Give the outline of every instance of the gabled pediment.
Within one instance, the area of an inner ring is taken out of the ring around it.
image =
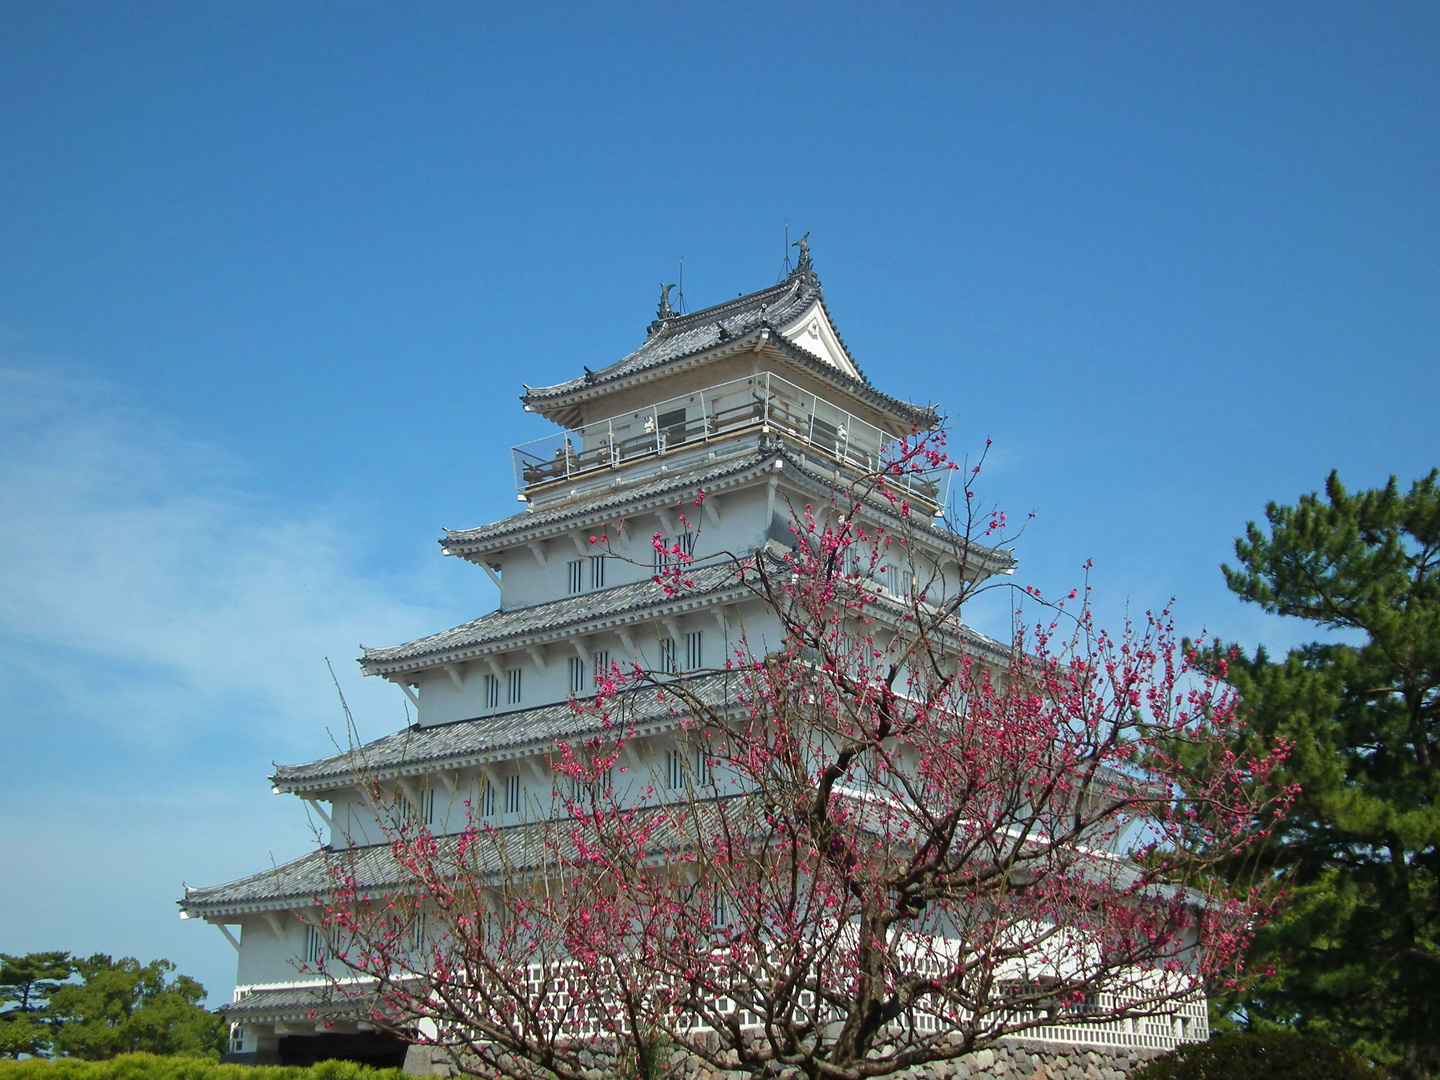
[[[849,376],[863,380],[861,373],[850,356],[834,327],[823,304],[818,297],[801,314],[778,328],[780,333],[794,345],[805,350]]]

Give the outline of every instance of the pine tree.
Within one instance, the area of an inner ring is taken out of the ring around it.
[[[27,954],[23,956],[0,954],[0,1029],[0,1056],[17,1058],[22,1054],[39,1055],[48,1046],[48,1034],[44,1022],[45,1012],[49,999],[73,973],[73,964],[68,952],[52,951]]]
[[[1293,747],[1282,781],[1299,783],[1303,793],[1263,848],[1260,872],[1287,876],[1292,899],[1257,940],[1251,962],[1256,970],[1275,967],[1232,1003],[1253,1027],[1289,1023],[1350,1046],[1391,1065],[1407,1080],[1430,1078],[1440,1067],[1440,774],[1440,491],[1434,470],[1401,495],[1393,477],[1384,488],[1349,494],[1333,472],[1323,494],[1303,495],[1295,506],[1267,505],[1268,530],[1252,522],[1235,545],[1240,567],[1223,567],[1231,591],[1271,613],[1309,620],[1324,637],[1273,661],[1263,649],[1229,662],[1229,676],[1251,712],[1252,739],[1287,738]]]
[[[73,960],[81,982],[60,987],[52,996],[47,1010],[53,1049],[62,1055],[99,1061],[123,1053],[142,1052],[196,1056],[219,1052],[225,1044],[226,1026],[221,1017],[204,1009],[205,988],[186,975],[173,975],[175,964],[162,958],[143,965],[130,956],[116,960],[104,953]]]

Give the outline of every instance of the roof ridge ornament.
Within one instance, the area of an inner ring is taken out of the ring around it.
[[[790,276],[803,278],[813,284],[816,280],[808,240],[811,231],[808,231],[790,246],[799,247],[799,256],[794,270]]]
[[[659,303],[657,309],[657,317],[647,326],[647,337],[652,337],[666,326],[669,320],[678,317],[678,314],[671,305],[669,299],[670,290],[676,288],[674,284],[667,285],[662,282],[660,286],[661,291]]]

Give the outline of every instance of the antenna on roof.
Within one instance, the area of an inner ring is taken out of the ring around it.
[[[683,276],[684,258],[682,253],[679,259],[678,291],[677,296],[678,314],[683,315],[689,312],[686,303],[683,288]]]
[[[793,269],[790,258],[790,252],[791,244],[788,238],[788,219],[786,219],[784,227],[784,245],[783,252],[784,254],[782,268],[777,278],[777,284],[782,281],[792,273]]]

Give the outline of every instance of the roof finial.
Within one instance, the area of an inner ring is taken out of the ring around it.
[[[800,251],[795,270],[797,274],[810,270],[811,260],[808,239],[810,232],[808,231],[792,245],[798,247]]]
[[[657,311],[657,318],[662,320],[674,317],[676,313],[669,302],[669,294],[671,289],[675,288],[674,284],[667,285],[662,283],[660,287],[661,291],[659,303]]]

